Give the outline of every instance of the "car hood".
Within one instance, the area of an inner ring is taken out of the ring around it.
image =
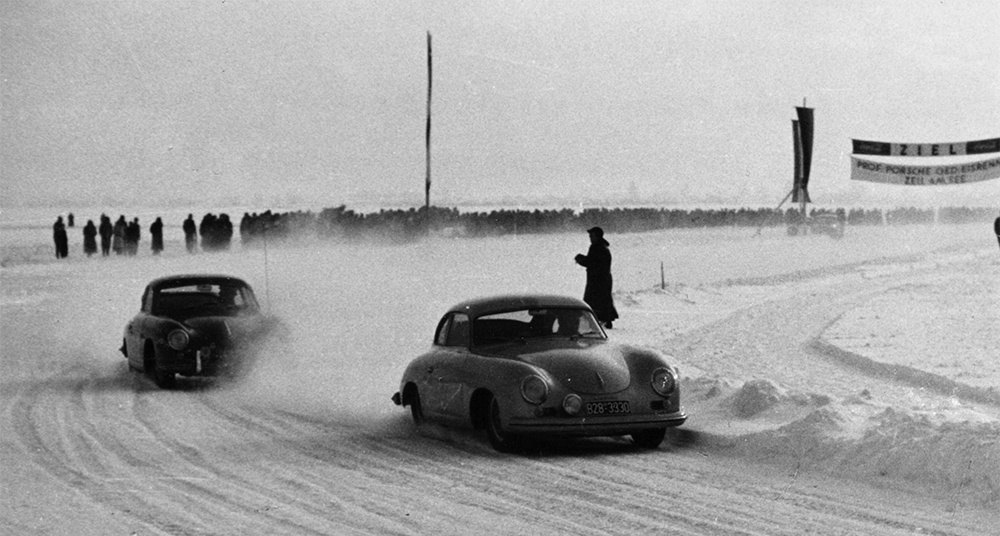
[[[625,359],[625,349],[617,345],[584,340],[542,344],[534,343],[530,345],[517,347],[508,347],[494,354],[500,356],[514,358],[543,369],[566,388],[577,393],[594,395],[616,393],[629,387],[631,380],[631,374]]]

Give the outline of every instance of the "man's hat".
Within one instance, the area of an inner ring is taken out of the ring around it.
[[[602,228],[598,226],[594,226],[586,231],[590,234],[595,234],[599,237],[603,238],[604,233]]]

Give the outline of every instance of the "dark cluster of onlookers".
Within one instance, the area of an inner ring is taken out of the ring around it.
[[[430,231],[470,237],[561,232],[576,232],[598,226],[612,233],[635,232],[680,228],[789,226],[801,224],[804,217],[797,206],[783,210],[766,208],[704,209],[611,208],[537,210],[504,209],[485,212],[462,212],[455,208],[384,209],[373,213],[359,213],[343,205],[316,213],[306,211],[245,213],[240,223],[241,242],[245,245],[256,243],[265,238],[277,239],[311,236],[327,239],[410,241]],[[813,208],[807,213],[810,218],[831,214],[844,226],[878,225],[912,223],[935,223],[935,211],[909,208],[876,209]],[[937,211],[937,223],[966,223],[990,220],[991,209],[943,207]]]
[[[260,213],[244,213],[240,221],[239,228],[241,243],[245,245],[259,244],[270,238],[285,239],[314,234],[317,219],[313,213],[308,211],[296,211],[285,213],[274,213],[270,210]]]
[[[119,255],[133,256],[137,254],[142,231],[137,217],[128,222],[123,214],[114,222],[105,214],[101,214],[97,225],[89,219],[83,228],[83,249],[87,257],[99,253],[103,256],[108,256],[112,253]],[[74,215],[70,213],[67,217],[67,222],[63,223],[63,217],[59,216],[53,226],[53,236],[55,244],[57,258],[64,258],[68,256],[68,244],[67,227],[74,227],[75,221]],[[163,249],[162,230],[162,221],[158,218],[150,227],[154,253],[158,253]]]
[[[484,212],[462,212],[455,208],[381,210],[376,213],[359,213],[342,206],[324,209],[320,212],[273,213],[269,211],[261,215],[245,216],[241,231],[254,240],[266,235],[276,237],[312,235],[323,238],[409,241],[431,230],[471,237],[562,232],[577,232],[597,225],[612,233],[649,231],[662,229],[737,226],[753,227],[792,224],[801,218],[798,208],[785,210],[765,209],[714,209],[594,208],[577,212],[571,209],[539,210],[523,210],[507,209]],[[843,208],[834,211],[812,210],[811,216],[822,212],[835,212],[842,221],[847,217]]]
[[[483,212],[462,212],[455,208],[384,209],[373,213],[359,213],[343,205],[316,213],[311,211],[244,213],[239,223],[240,242],[245,247],[271,240],[279,241],[303,237],[356,241],[375,239],[402,242],[411,241],[430,232],[469,237],[562,232],[576,232],[598,226],[610,233],[637,232],[678,228],[787,226],[801,224],[803,217],[799,209],[740,208],[736,209],[594,208],[577,211],[569,209],[535,210],[506,209]],[[833,214],[845,226],[943,223],[956,224],[991,220],[996,211],[990,208],[944,207],[937,210],[902,207],[889,209],[810,209],[809,217]],[[101,254],[136,255],[141,236],[138,217],[128,222],[123,214],[114,223],[103,213],[97,226],[90,220],[84,228],[84,252],[89,256],[97,253],[99,244]],[[197,224],[190,213],[182,225],[187,251],[192,253],[202,251],[230,250],[235,228],[228,215],[208,213]],[[73,227],[73,215],[69,214],[67,224],[60,215],[53,227],[57,258],[68,256],[66,227]],[[163,222],[158,218],[149,228],[154,255],[163,251]]]
[[[84,254],[88,257],[99,253],[106,257],[112,255],[135,256],[138,252],[143,233],[137,216],[128,221],[123,214],[114,222],[105,214],[101,214],[98,225],[89,219],[82,229]],[[202,249],[207,250],[227,249],[229,245],[233,231],[227,215],[215,216],[207,213],[200,227],[196,226],[192,215],[182,224],[188,251],[193,252],[198,249],[198,234],[202,236]],[[69,257],[67,227],[73,227],[75,222],[74,214],[69,213],[65,222],[60,215],[53,225],[53,237],[55,244],[57,258]],[[164,249],[164,224],[161,217],[157,217],[148,229],[152,254],[158,256]]]
[[[211,213],[206,213],[198,226],[198,232],[201,238],[201,249],[204,251],[216,251],[227,250],[230,248],[234,231],[233,225],[228,215],[224,213],[219,215]]]
[[[961,224],[974,223],[988,220],[996,215],[997,211],[980,207],[973,208],[965,207],[944,207],[939,210],[938,219],[939,223],[954,224]]]

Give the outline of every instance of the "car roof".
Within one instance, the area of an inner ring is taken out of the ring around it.
[[[155,288],[159,288],[202,283],[234,283],[249,287],[251,286],[242,279],[237,277],[224,274],[180,274],[156,278],[150,282],[149,286]]]
[[[463,312],[473,318],[488,314],[510,311],[528,308],[575,308],[592,310],[585,302],[579,299],[557,295],[535,294],[508,294],[470,299],[457,304],[450,308],[448,312]]]

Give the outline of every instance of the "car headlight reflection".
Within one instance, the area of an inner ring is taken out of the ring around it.
[[[651,384],[653,389],[662,396],[668,396],[673,393],[676,388],[677,380],[676,372],[669,368],[658,368],[652,373]]]
[[[548,396],[548,386],[542,378],[533,375],[525,378],[521,384],[521,396],[528,402],[537,405],[544,403]]]
[[[575,394],[569,394],[563,399],[562,406],[566,413],[571,416],[579,414],[583,405],[581,397]]]
[[[168,334],[167,338],[167,342],[170,347],[175,350],[182,350],[186,348],[190,342],[190,338],[187,332],[181,329],[175,329]]]

